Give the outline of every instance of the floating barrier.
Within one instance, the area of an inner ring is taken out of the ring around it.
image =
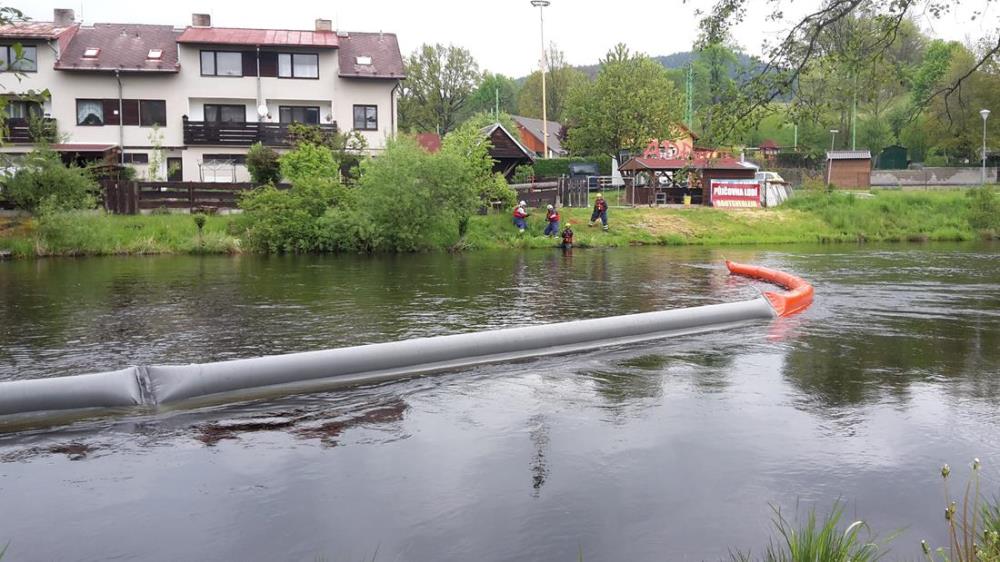
[[[727,260],[726,265],[730,273],[766,281],[789,289],[784,293],[764,292],[763,296],[768,299],[779,317],[786,316],[800,312],[809,307],[813,301],[814,293],[813,287],[803,279],[785,272],[758,266],[735,263]]]
[[[250,393],[294,392],[327,387],[369,383],[470,366],[612,346],[727,328],[755,320],[770,319],[803,310],[812,302],[813,288],[799,278],[779,271],[727,262],[730,272],[774,282],[792,290],[785,295],[769,292],[752,300],[654,312],[408,340],[309,352],[190,365],[134,367],[113,372],[0,383],[0,415],[42,411],[168,404],[205,397],[246,396]]]

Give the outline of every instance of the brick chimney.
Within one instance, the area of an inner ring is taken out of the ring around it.
[[[75,22],[75,14],[73,9],[63,9],[57,8],[53,10],[53,22],[56,27],[67,27],[71,25]]]
[[[320,32],[332,32],[332,20],[326,19],[315,19],[315,31]]]
[[[192,16],[192,27],[210,27],[212,26],[210,14],[194,13]]]

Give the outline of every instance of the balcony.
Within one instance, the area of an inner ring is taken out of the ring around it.
[[[258,142],[270,146],[290,146],[288,123],[252,122],[216,122],[194,121],[183,119],[183,136],[185,145],[240,146],[248,146]],[[328,134],[337,133],[337,126],[335,122],[330,124],[311,125]]]
[[[5,129],[3,133],[3,142],[13,144],[30,144],[41,141],[55,142],[57,134],[56,120],[52,118],[35,118],[31,119],[19,118],[8,118],[5,123]]]

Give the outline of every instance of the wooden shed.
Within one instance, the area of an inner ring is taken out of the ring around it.
[[[632,199],[628,203],[637,205],[666,203],[671,204],[681,203],[684,196],[690,196],[693,204],[711,205],[710,188],[712,180],[754,180],[757,168],[732,158],[708,159],[704,158],[676,159],[636,157],[629,160],[620,166],[619,170],[624,174],[635,178],[634,189],[627,190],[626,197]],[[689,181],[685,183],[684,177],[689,177]]]
[[[871,165],[871,154],[869,150],[843,150],[827,152],[827,164],[826,183],[837,188],[854,189],[870,187]]]
[[[481,129],[482,134],[490,140],[492,147],[489,152],[494,162],[493,172],[501,173],[508,181],[512,178],[515,168],[519,165],[526,165],[534,163],[534,153],[529,150],[513,135],[498,122]]]

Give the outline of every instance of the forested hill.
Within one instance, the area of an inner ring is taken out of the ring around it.
[[[656,56],[651,57],[668,69],[675,69],[684,68],[697,58],[697,53],[693,51],[685,51],[663,56]],[[756,63],[752,57],[740,52],[736,52],[737,63],[736,68],[752,68],[756,66]],[[591,78],[595,77],[599,69],[599,64],[578,66],[576,68]]]

